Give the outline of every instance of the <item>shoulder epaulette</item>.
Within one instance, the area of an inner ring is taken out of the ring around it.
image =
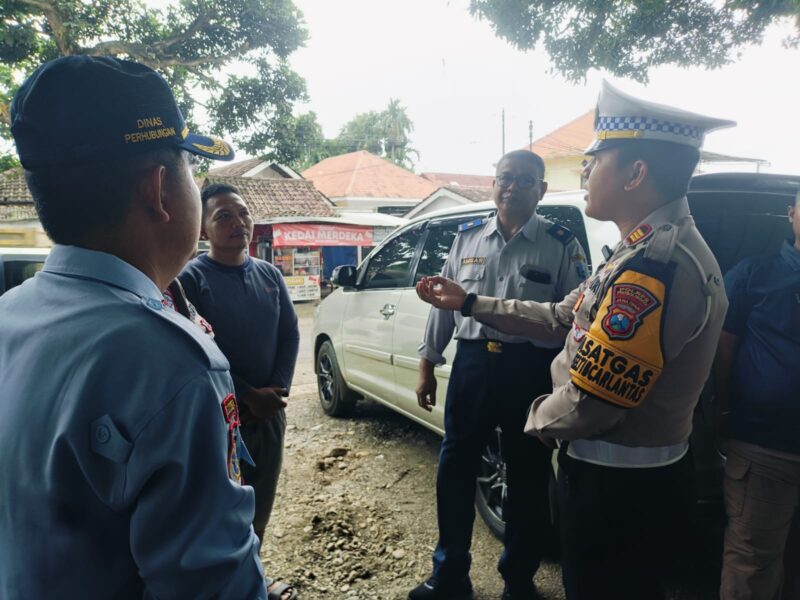
[[[558,240],[565,245],[572,241],[575,237],[573,233],[567,228],[561,225],[557,224],[553,224],[547,229],[547,233],[554,237]]]
[[[475,219],[459,225],[458,230],[460,232],[464,232],[469,230],[480,226],[485,225],[489,218],[483,217],[484,218]]]

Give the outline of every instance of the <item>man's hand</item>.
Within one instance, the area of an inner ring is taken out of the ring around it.
[[[246,405],[254,421],[264,421],[269,419],[288,405],[284,398],[289,395],[287,388],[273,387],[265,387],[263,388],[253,388],[242,398],[242,402]]]
[[[420,374],[416,393],[419,406],[428,412],[432,411],[432,407],[436,405],[436,396],[437,382],[434,375],[434,364],[423,358],[420,361]]]
[[[430,277],[424,277],[416,284],[416,290],[419,298],[437,308],[460,311],[462,307],[467,295],[466,291],[455,281],[439,276],[434,276]]]

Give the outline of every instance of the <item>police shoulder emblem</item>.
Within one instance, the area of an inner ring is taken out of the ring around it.
[[[624,243],[627,246],[632,246],[640,243],[652,235],[653,231],[654,231],[652,226],[648,224],[643,224],[635,229],[625,238]]]
[[[574,234],[567,228],[561,225],[557,224],[553,224],[547,229],[547,233],[554,237],[564,244],[566,245],[575,238]]]
[[[644,317],[660,306],[660,301],[645,287],[631,283],[614,283],[610,291],[611,299],[606,315],[601,322],[603,330],[611,340],[623,340],[630,339],[641,324]]]

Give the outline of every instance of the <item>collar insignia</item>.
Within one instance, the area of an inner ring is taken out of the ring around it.
[[[648,224],[644,224],[632,231],[624,240],[625,245],[629,247],[640,243],[649,237],[653,232],[653,227]]]

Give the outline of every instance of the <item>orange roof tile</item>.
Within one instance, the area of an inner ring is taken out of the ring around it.
[[[301,174],[304,178],[313,182],[316,188],[329,198],[358,197],[380,198],[423,199],[437,189],[437,185],[391,162],[365,151],[358,151],[328,158],[305,170]]]
[[[583,151],[589,146],[594,139],[594,124],[595,110],[593,109],[570,122],[539,139],[534,141],[532,146],[525,147],[537,154],[544,159],[553,157],[583,155]]]
[[[205,185],[213,183],[224,183],[235,186],[241,193],[257,223],[280,217],[330,217],[335,215],[331,202],[308,181],[282,178],[218,177],[209,175],[205,181]]]
[[[475,175],[431,172],[429,173],[422,173],[421,176],[439,186],[452,187],[464,186],[484,188],[488,187],[491,188],[495,177],[491,175]]]

